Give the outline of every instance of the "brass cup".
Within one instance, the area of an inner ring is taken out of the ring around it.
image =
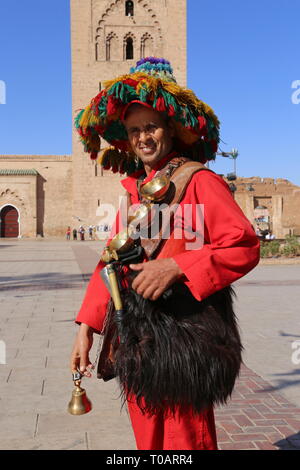
[[[133,229],[128,228],[128,229],[123,230],[116,235],[111,241],[108,247],[110,252],[112,253],[114,251],[118,253],[123,253],[125,252],[134,245],[134,239],[131,237],[133,232]]]
[[[117,259],[117,254],[125,253],[134,245],[135,241],[132,236],[135,230],[135,228],[148,214],[149,216],[152,207],[150,202],[158,201],[162,199],[168,191],[170,184],[169,178],[165,176],[153,178],[152,181],[141,186],[140,190],[141,196],[150,201],[149,203],[145,203],[140,206],[133,215],[128,218],[128,227],[120,232],[113,238],[108,246],[105,250],[102,257],[102,261],[109,263],[113,259]]]
[[[133,215],[128,217],[128,224],[132,224],[134,226],[138,225],[150,212],[151,210],[151,205],[150,203],[146,203],[144,204],[143,204],[137,209]]]
[[[170,185],[170,179],[166,176],[163,176],[154,178],[149,182],[140,186],[140,194],[146,199],[152,201],[158,201],[162,199],[164,197],[168,190]]]

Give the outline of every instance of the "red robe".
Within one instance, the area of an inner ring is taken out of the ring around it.
[[[234,199],[226,182],[214,172],[204,170],[194,174],[181,202],[182,209],[187,204],[191,206],[190,228],[194,231],[198,229],[197,220],[199,220],[199,205],[204,208],[204,245],[197,249],[189,249],[177,254],[168,254],[167,257],[172,257],[185,274],[185,282],[196,299],[201,300],[232,283],[246,274],[258,264],[260,251],[259,241],[252,226]],[[138,449],[173,450],[217,449],[213,410],[209,409],[200,415],[196,416],[192,415],[191,410],[179,410],[175,417],[156,416],[151,418],[142,414],[133,399],[128,405]],[[75,322],[88,324],[97,331],[102,332],[107,303],[110,296],[98,273],[106,264],[99,262],[91,278],[80,310]],[[137,204],[139,200],[136,184],[140,172],[121,181],[130,195],[132,204]],[[174,155],[170,155],[161,160],[145,181],[150,181],[155,174]],[[185,227],[180,216],[175,216],[176,226],[185,231]],[[117,218],[111,237],[121,229]]]

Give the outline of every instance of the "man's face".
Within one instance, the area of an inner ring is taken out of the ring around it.
[[[129,109],[125,117],[124,124],[128,134],[128,138],[133,151],[143,162],[146,170],[150,170],[157,162],[170,153],[173,145],[174,128],[172,124],[165,121],[161,114],[153,110],[142,105],[133,104]]]

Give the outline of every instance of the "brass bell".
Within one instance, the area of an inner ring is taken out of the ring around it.
[[[75,388],[72,393],[72,397],[70,403],[69,401],[68,409],[69,413],[73,415],[80,415],[88,413],[92,408],[92,405],[90,401],[87,397],[85,389],[84,389],[80,387],[81,381],[82,380],[74,380]]]

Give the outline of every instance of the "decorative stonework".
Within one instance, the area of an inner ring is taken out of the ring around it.
[[[0,205],[1,209],[4,205],[10,204],[15,205],[19,207],[23,207],[26,212],[26,207],[25,205],[24,198],[20,197],[18,193],[16,191],[12,190],[9,188],[5,189],[7,190],[2,190],[2,192],[0,188]]]
[[[141,37],[140,50],[140,55],[141,57],[145,57],[152,56],[153,54],[154,45],[153,44],[153,39],[151,35],[147,32]]]
[[[134,60],[139,60],[142,56],[142,38],[146,39],[146,34],[153,43],[148,48],[150,53],[152,48],[154,54],[155,50],[160,47],[163,40],[163,35],[161,26],[156,13],[153,8],[148,2],[143,0],[135,1],[135,12],[134,16],[125,16],[125,0],[117,0],[108,5],[101,14],[100,1],[95,6],[95,10],[93,13],[93,19],[100,16],[100,20],[96,21],[95,27],[95,61],[103,61],[107,60],[107,55],[106,51],[108,34],[114,33],[119,38],[123,37],[124,43],[129,33],[134,41]],[[115,54],[117,60],[123,60],[124,52],[122,58],[118,59],[120,53]]]
[[[121,53],[120,46],[120,42],[118,37],[116,33],[112,31],[107,35],[106,40],[106,61],[121,60],[121,56],[120,51]]]

